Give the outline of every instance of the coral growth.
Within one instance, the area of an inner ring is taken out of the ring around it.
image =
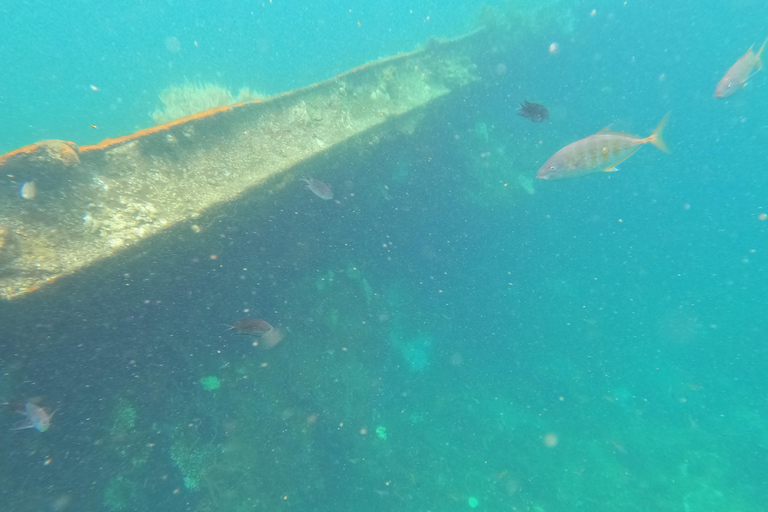
[[[205,376],[200,379],[200,383],[202,387],[205,391],[212,391],[220,388],[221,383],[219,378],[215,376]]]
[[[110,415],[110,433],[113,435],[125,436],[133,432],[136,426],[137,420],[137,412],[135,406],[125,399],[119,399]]]
[[[110,480],[103,493],[103,503],[108,511],[117,512],[126,509],[133,499],[136,487],[134,483],[122,476],[118,476]]]
[[[171,86],[160,92],[160,98],[164,106],[163,109],[156,109],[152,115],[154,122],[159,125],[189,116],[205,110],[231,104],[252,101],[266,97],[247,88],[241,88],[236,97],[227,89],[216,84],[204,83],[187,83],[180,86]]]
[[[217,456],[217,450],[214,446],[197,442],[182,438],[177,438],[171,447],[171,458],[181,472],[185,487],[191,490],[198,490],[209,468],[215,464]]]
[[[37,150],[34,154],[34,160],[48,163],[61,164],[68,167],[76,166],[80,163],[79,148],[72,142],[60,140],[46,140],[40,141],[35,145]]]
[[[550,34],[572,34],[575,29],[576,17],[570,4],[564,0],[544,0],[537,2],[527,2],[523,0],[509,0],[498,7],[485,6],[481,10],[476,24],[503,35],[501,39],[507,42],[522,40],[522,38],[545,33]]]

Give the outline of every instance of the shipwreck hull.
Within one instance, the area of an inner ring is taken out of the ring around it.
[[[278,200],[286,187],[299,187],[303,173],[331,181],[335,162],[369,150],[388,137],[402,137],[412,133],[427,114],[448,108],[480,80],[475,57],[482,47],[482,31],[456,40],[433,42],[416,51],[376,61],[316,84],[259,101],[221,107],[122,137],[87,146],[60,140],[43,141],[0,156],[0,296],[9,299],[31,292],[62,277],[91,269],[97,261],[118,267],[137,254],[185,244],[193,247],[196,235],[211,225],[211,219],[227,214],[240,201]],[[19,193],[25,183],[34,183],[34,193]]]

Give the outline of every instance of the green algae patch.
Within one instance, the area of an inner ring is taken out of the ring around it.
[[[132,481],[123,477],[116,477],[110,480],[103,493],[103,503],[107,510],[113,512],[117,512],[127,509],[132,502],[134,498],[136,486]]]
[[[202,387],[205,391],[212,391],[221,388],[221,383],[219,378],[215,376],[206,376],[200,379],[200,383]]]
[[[172,460],[181,473],[185,488],[192,490],[198,490],[206,474],[212,465],[216,462],[217,454],[216,446],[204,444],[190,443],[190,439],[178,438],[172,444],[170,453]]]
[[[383,426],[378,426],[375,430],[375,432],[378,438],[382,440],[386,440],[387,438],[387,431],[385,427]]]

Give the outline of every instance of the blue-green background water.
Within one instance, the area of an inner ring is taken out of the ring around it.
[[[11,406],[2,412],[0,508],[11,510],[468,510],[473,496],[483,511],[752,511],[766,506],[768,433],[765,373],[766,283],[767,186],[768,73],[758,73],[745,89],[726,101],[712,98],[715,83],[739,56],[768,37],[768,6],[763,2],[555,2],[503,50],[491,49],[482,66],[507,68],[411,142],[366,161],[339,165],[325,177],[344,203],[320,202],[300,188],[266,211],[270,221],[251,232],[248,208],[221,222],[206,254],[179,249],[158,255],[134,274],[113,276],[65,301],[2,306],[1,393],[11,403],[35,397],[57,412],[49,432],[11,431],[17,418]],[[0,152],[50,137],[87,144],[149,126],[160,92],[169,85],[198,80],[274,93],[319,81],[376,58],[412,49],[430,36],[451,37],[471,30],[481,5],[466,2],[376,3],[325,2],[302,6],[273,3],[134,2],[115,5],[29,3],[3,7],[1,51],[5,72],[0,85]],[[646,136],[668,111],[670,155],[645,147],[613,173],[560,182],[532,182],[537,168],[561,146],[608,126]],[[225,325],[253,314],[287,329],[284,342],[267,352],[224,330]],[[527,99],[550,107],[550,122],[536,125],[516,115],[517,103]],[[222,387],[205,392],[198,379],[218,375]],[[191,466],[206,468],[195,486],[188,480]],[[178,52],[166,48],[168,37],[178,38]]]

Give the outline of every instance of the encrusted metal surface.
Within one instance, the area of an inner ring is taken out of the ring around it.
[[[467,37],[462,40],[435,42],[418,51],[376,61],[325,81],[264,100],[213,109],[177,121],[87,147],[60,140],[43,141],[0,156],[0,297],[13,298],[99,261],[122,255],[127,247],[136,246],[175,226],[193,233],[205,228],[200,219],[214,209],[244,195],[271,196],[297,181],[296,166],[332,150],[347,150],[375,145],[382,135],[412,132],[421,117],[436,101],[478,80]],[[22,192],[25,183],[35,183]]]

